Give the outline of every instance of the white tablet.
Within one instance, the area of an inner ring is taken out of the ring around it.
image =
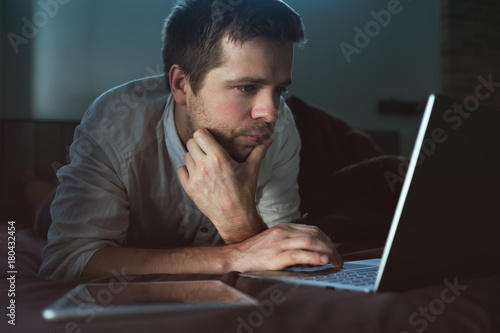
[[[257,300],[218,280],[206,280],[202,281],[164,281],[129,283],[125,284],[115,283],[81,284],[77,286],[47,308],[43,310],[42,315],[46,320],[54,321],[72,319],[80,319],[87,320],[96,317],[160,313],[170,311],[255,305],[259,304]]]

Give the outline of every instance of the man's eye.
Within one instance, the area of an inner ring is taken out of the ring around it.
[[[243,85],[245,86],[240,86],[237,88],[243,92],[250,92],[254,90],[255,90],[255,86],[249,85]]]
[[[276,93],[277,93],[281,95],[288,93],[287,89],[283,87],[280,87],[276,88]]]

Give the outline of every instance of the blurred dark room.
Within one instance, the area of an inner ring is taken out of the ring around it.
[[[308,41],[304,49],[296,49],[290,93],[331,112],[355,128],[386,134],[393,139],[385,144],[389,153],[410,156],[421,116],[422,104],[431,92],[440,92],[453,97],[463,98],[475,95],[477,86],[484,80],[493,82],[484,105],[500,109],[500,36],[500,1],[432,0],[406,1],[366,0],[305,1],[289,0],[290,4],[303,16]],[[73,130],[92,101],[106,90],[133,79],[162,73],[160,49],[162,23],[174,1],[102,0],[29,1],[3,0],[1,4],[0,103],[1,135],[1,220],[16,219],[19,226],[29,227],[38,207],[47,193],[57,183],[55,171],[67,162]]]

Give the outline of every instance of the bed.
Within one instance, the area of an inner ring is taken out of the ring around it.
[[[21,224],[16,227],[15,234],[8,234],[8,225],[6,219],[0,226],[1,261],[0,286],[4,314],[0,326],[1,332],[154,332],[158,331],[181,332],[420,332],[500,332],[500,275],[496,275],[457,281],[458,288],[444,281],[440,284],[403,292],[368,293],[343,291],[300,285],[270,283],[239,276],[237,271],[221,275],[141,275],[119,278],[111,276],[94,279],[84,278],[61,281],[47,281],[36,278],[41,261],[40,253],[46,242],[44,235],[46,231]],[[333,234],[345,261],[380,257],[400,189],[389,186],[384,175],[387,171],[396,173],[405,158],[384,152],[365,132],[355,130],[332,114],[292,96],[288,100],[303,142],[299,183],[302,201],[301,212],[309,214],[309,223],[318,225],[328,233]],[[235,308],[204,310],[188,310],[180,312],[98,319],[90,313],[83,313],[80,319],[50,323],[42,318],[41,310],[78,284],[92,282],[107,283],[121,281],[128,283],[147,281],[202,280],[220,280],[256,298],[260,305]],[[7,264],[9,259],[8,236],[15,236],[15,266],[9,270]],[[45,197],[50,187],[42,191]]]
[[[77,279],[62,281],[47,281],[36,279],[36,273],[41,262],[40,251],[46,242],[29,230],[25,229],[16,232],[16,266],[15,287],[11,285],[5,268],[1,271],[0,288],[2,292],[4,314],[0,327],[3,332],[164,332],[335,332],[499,332],[500,325],[500,275],[468,280],[458,282],[467,289],[446,294],[446,300],[443,292],[449,287],[445,284],[397,293],[392,292],[374,293],[350,292],[306,286],[278,284],[267,284],[255,279],[240,277],[236,271],[222,275],[153,275],[131,276],[121,279],[127,283],[147,281],[198,280],[217,279],[259,299],[259,306],[211,310],[193,310],[152,315],[140,315],[105,319],[95,318],[92,313],[82,312],[81,319],[56,322],[45,321],[40,314],[43,309],[78,284],[93,282],[105,283],[121,281],[112,276],[95,279]],[[379,248],[367,250],[354,250],[343,253],[346,260],[376,257],[381,253]],[[15,299],[15,326],[8,324],[10,310],[6,309],[9,299]],[[2,267],[7,267],[5,233],[2,233],[1,244]],[[15,289],[15,297],[6,297],[9,289]]]

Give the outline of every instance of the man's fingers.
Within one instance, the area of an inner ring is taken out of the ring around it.
[[[190,138],[186,144],[186,147],[188,151],[192,156],[195,161],[204,157],[206,154],[199,145],[197,141],[192,138],[191,139]]]
[[[224,152],[226,152],[209,131],[206,128],[202,128],[198,130],[193,134],[193,139],[204,153],[208,155],[209,154]]]
[[[317,253],[324,256],[323,259],[327,258],[326,262],[322,263],[323,265],[329,263],[330,263],[337,267],[343,267],[343,260],[334,247],[333,244],[325,242],[321,239],[308,235],[304,235],[290,238],[283,244],[284,248],[290,249],[301,250],[305,250],[309,252]],[[317,260],[317,256],[314,256],[314,260]]]
[[[333,246],[333,243],[329,237],[324,234],[321,230],[321,229],[316,226],[312,225],[299,224],[289,223],[284,223],[283,226],[297,232],[309,234],[321,239],[322,240]],[[296,235],[301,235],[297,233]]]
[[[289,223],[291,224],[281,224],[280,226],[286,233],[287,241],[283,243],[284,248],[293,249],[301,249],[327,255],[329,259],[328,261],[337,267],[343,267],[343,261],[330,238],[325,235],[318,227],[310,225],[296,224]]]
[[[261,163],[265,156],[268,149],[272,143],[272,139],[270,138],[269,137],[268,141],[262,143],[254,147],[247,159],[246,163],[257,165],[255,166],[260,166]]]
[[[321,266],[330,263],[335,267],[339,268],[343,267],[343,261],[336,251],[330,254],[320,252],[310,251],[302,249],[294,249],[281,252],[280,257],[286,262],[285,267],[293,265],[301,264],[305,264]]]
[[[189,175],[186,166],[182,166],[177,169],[177,175],[180,182],[183,187],[185,188],[187,183],[188,183]]]
[[[189,170],[193,171],[196,167],[196,163],[192,156],[192,155],[190,152],[186,153],[186,154],[184,158],[185,166],[189,174]]]
[[[320,266],[328,264],[330,260],[328,255],[322,253],[304,250],[288,250],[290,251],[285,251],[280,254],[280,260],[283,264],[284,267],[300,264],[305,265],[313,265]]]
[[[333,254],[334,250],[329,246],[319,239],[313,236],[307,235],[295,237],[289,238],[283,242],[282,246],[286,249],[303,249],[309,251],[318,252],[323,253],[329,255],[329,256]]]
[[[333,254],[330,257],[330,261],[335,267],[339,268],[343,267],[344,263],[343,259],[342,258],[336,249],[334,248]]]
[[[304,224],[287,223],[283,223],[283,225],[295,230],[300,231],[311,232],[315,232],[320,229],[317,226]]]

